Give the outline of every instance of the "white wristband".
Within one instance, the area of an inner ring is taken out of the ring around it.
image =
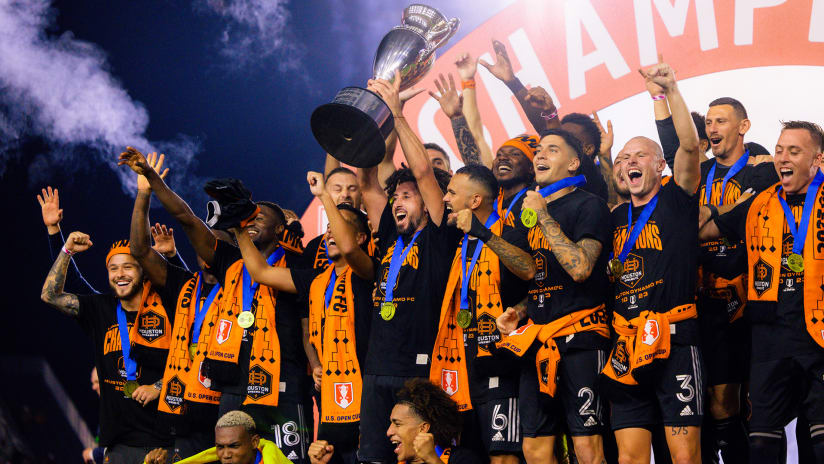
[[[71,256],[75,253],[69,250],[64,246],[62,248],[62,252],[63,252],[69,256]]]

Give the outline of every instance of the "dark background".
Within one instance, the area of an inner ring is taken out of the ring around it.
[[[93,43],[106,53],[110,71],[134,99],[144,104],[151,118],[146,136],[150,140],[172,140],[180,133],[197,139],[201,145],[194,171],[185,175],[202,177],[237,177],[243,180],[257,199],[270,199],[301,214],[312,199],[304,182],[306,170],[322,170],[323,154],[309,131],[309,115],[315,107],[330,100],[342,86],[363,85],[370,76],[373,54],[383,34],[398,23],[406,1],[293,1],[288,4],[290,16],[287,34],[296,45],[301,64],[299,69],[282,70],[283,53],[238,64],[220,55],[218,41],[227,20],[184,1],[65,0],[53,2],[56,26],[47,33],[55,36],[70,30],[76,38]],[[97,424],[97,399],[87,381],[93,364],[90,342],[74,321],[39,301],[40,288],[51,264],[45,230],[35,196],[46,183],[60,189],[64,236],[77,229],[90,234],[96,246],[75,259],[88,281],[102,292],[107,290],[104,256],[113,241],[127,237],[133,198],[125,194],[114,169],[115,151],[108,166],[90,153],[84,158],[84,147],[75,147],[71,165],[30,165],[38,155],[62,149],[43,137],[28,135],[7,156],[5,172],[0,175],[0,217],[6,223],[2,230],[2,312],[0,354],[44,355],[93,431]],[[503,7],[506,2],[442,1],[428,1],[449,16],[461,17],[463,26],[451,44]],[[176,236],[181,254],[192,267],[196,260],[181,230]],[[38,397],[6,398],[7,406],[36,405]],[[151,219],[175,226],[162,209],[154,208]],[[79,462],[79,450],[65,450],[69,456],[59,462]],[[14,372],[1,373],[5,382],[15,382]],[[202,204],[192,204],[196,214],[205,213]],[[186,200],[199,202],[201,197],[189,192]],[[419,86],[433,88],[430,75]],[[175,189],[175,172],[167,180]]]

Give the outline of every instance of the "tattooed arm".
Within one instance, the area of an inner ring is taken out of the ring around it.
[[[527,317],[526,313],[528,297],[524,297],[521,301],[514,306],[507,308],[503,314],[497,318],[496,323],[499,331],[503,334],[508,334],[514,331],[517,327],[519,321]]]
[[[508,242],[499,236],[493,234],[491,238],[485,243],[498,257],[501,263],[511,272],[523,280],[531,280],[534,276],[537,269],[533,258],[527,252],[516,246]]]
[[[480,148],[479,148],[464,116],[462,115],[451,119],[452,128],[459,150],[462,160],[466,164],[482,165]]]
[[[66,278],[67,269],[70,262],[70,253],[72,254],[84,251],[91,247],[92,243],[88,235],[78,232],[71,232],[63,248],[69,252],[60,251],[44,283],[41,293],[41,301],[47,303],[68,315],[77,316],[79,309],[79,300],[76,294],[64,293],[64,286]]]

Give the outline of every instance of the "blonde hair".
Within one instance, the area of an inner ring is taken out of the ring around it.
[[[234,410],[228,412],[218,419],[215,428],[243,427],[250,435],[256,433],[255,423],[252,417],[246,413],[238,410]]]

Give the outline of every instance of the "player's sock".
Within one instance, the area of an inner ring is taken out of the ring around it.
[[[782,446],[782,430],[777,430],[770,432],[751,432],[749,437],[750,439],[750,448],[751,464],[776,464],[781,462]]]
[[[815,456],[815,462],[824,462],[824,424],[810,426],[810,436],[813,452]]]
[[[740,416],[734,416],[725,419],[714,421],[714,431],[715,441],[725,464],[745,464],[749,462],[749,443],[748,436]]]

